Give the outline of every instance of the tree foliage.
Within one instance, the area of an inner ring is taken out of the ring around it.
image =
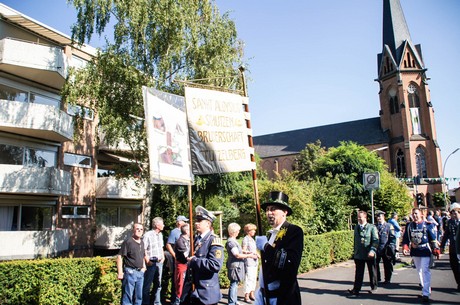
[[[318,160],[317,171],[317,175],[322,176],[330,176],[338,179],[342,185],[347,185],[349,188],[349,205],[353,207],[368,210],[370,209],[370,201],[369,192],[364,189],[362,181],[363,174],[366,172],[380,172],[387,171],[383,159],[379,158],[375,153],[370,152],[364,147],[352,142],[341,142],[340,146],[330,148],[326,154]]]
[[[114,145],[120,143],[129,144],[130,152],[122,151],[117,152],[136,160],[136,167],[119,168],[126,174],[134,174],[148,180],[148,159],[146,135],[143,122],[144,114],[142,86],[149,86],[163,91],[182,95],[184,91],[180,80],[194,80],[199,79],[201,84],[233,90],[241,90],[237,68],[242,62],[242,44],[238,39],[235,25],[228,14],[221,15],[213,0],[136,0],[130,1],[108,0],[67,0],[77,9],[77,19],[72,29],[72,39],[78,43],[89,43],[93,35],[112,36],[85,69],[72,72],[62,92],[64,100],[72,104],[85,102],[97,112],[99,136],[107,143]],[[242,178],[241,174],[198,176],[196,188],[198,203],[212,201],[212,197],[231,196],[242,190],[238,183]],[[152,186],[152,215],[167,216],[172,219],[187,206],[186,192],[184,187]],[[173,221],[165,219],[166,224]]]

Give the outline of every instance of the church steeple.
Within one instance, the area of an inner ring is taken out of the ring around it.
[[[378,56],[378,80],[380,87],[380,117],[382,129],[388,132],[390,139],[389,143],[390,157],[389,167],[398,176],[404,178],[419,177],[423,183],[414,186],[414,193],[422,193],[424,197],[424,202],[429,205],[433,203],[433,194],[442,191],[442,184],[436,182],[441,173],[441,162],[440,151],[437,141],[433,107],[428,86],[425,67],[422,58],[421,45],[413,45],[401,5],[400,0],[383,0],[383,41],[382,52]]]
[[[399,0],[383,0],[383,46],[387,45],[399,66],[401,60],[404,46],[406,41],[411,43],[411,39],[409,31],[400,2]]]

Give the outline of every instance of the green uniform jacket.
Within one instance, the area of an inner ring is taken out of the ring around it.
[[[368,255],[370,251],[374,251],[375,253],[379,243],[378,234],[377,228],[372,224],[366,223],[362,230],[359,224],[355,226],[354,235],[354,259],[366,260],[369,259]]]

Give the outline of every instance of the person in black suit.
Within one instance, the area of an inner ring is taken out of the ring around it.
[[[259,277],[260,288],[257,290],[255,304],[260,305],[266,304],[265,301],[271,305],[301,305],[301,299],[300,291],[297,279],[297,275],[302,255],[304,243],[304,237],[303,230],[298,226],[290,223],[286,221],[286,217],[292,214],[292,210],[288,203],[288,196],[281,192],[275,191],[269,193],[268,200],[260,206],[265,210],[268,222],[272,229],[268,231],[268,236],[256,236],[256,242],[257,248],[261,251],[262,259],[262,271]]]
[[[217,304],[222,297],[220,289],[218,274],[222,267],[224,256],[224,251],[221,238],[212,232],[212,224],[216,216],[201,206],[197,206],[195,210],[196,214],[195,218],[195,226],[197,234],[194,240],[194,252],[193,256],[187,258],[188,262],[188,266],[181,298],[181,304],[206,305]]]

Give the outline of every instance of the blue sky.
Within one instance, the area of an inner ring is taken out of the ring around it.
[[[217,0],[221,13],[229,11],[231,18],[235,21],[240,39],[244,41],[251,115],[254,135],[259,135],[374,117],[378,116],[379,109],[378,84],[374,80],[377,76],[377,55],[382,49],[382,0],[324,0],[320,1],[290,0]],[[421,44],[425,65],[428,69],[429,85],[435,114],[438,142],[441,148],[443,166],[448,155],[460,146],[460,140],[458,122],[460,118],[460,17],[460,0],[400,0],[403,8],[413,43]],[[65,0],[7,0],[1,2],[70,36],[70,27],[75,21],[75,10],[66,4]],[[446,167],[446,177],[460,178],[460,151],[450,157]],[[450,183],[450,188],[459,186],[459,181]],[[91,45],[98,46],[98,41],[91,41]]]

